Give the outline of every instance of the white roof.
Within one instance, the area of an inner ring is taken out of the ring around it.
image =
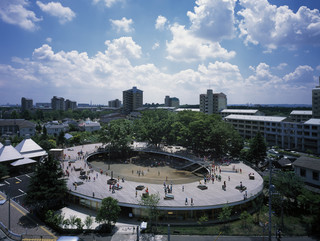
[[[320,125],[320,119],[317,119],[313,118],[311,119],[307,120],[309,121],[304,122],[304,124],[315,125]]]
[[[47,155],[47,152],[42,149],[39,145],[30,138],[26,138],[18,144],[15,148],[18,152],[19,151],[22,156],[26,158],[32,158],[39,157]]]
[[[27,158],[22,158],[24,159],[20,159],[12,163],[11,162],[11,166],[20,166],[28,164],[34,163],[37,161]]]
[[[0,162],[12,161],[13,160],[21,159],[24,157],[11,145],[5,145],[7,146],[3,146],[0,150]]]
[[[292,115],[312,115],[312,111],[310,110],[311,111],[303,110],[305,111],[301,110],[294,110],[289,114]]]
[[[255,109],[225,109],[220,112],[225,113],[248,113],[253,114],[259,111]]]
[[[42,151],[43,149],[35,142],[30,138],[26,138],[18,144],[15,148],[16,150],[22,154],[24,153],[36,151]]]
[[[26,153],[22,154],[23,157],[28,158],[33,158],[45,156],[47,155],[47,152],[43,150],[42,151],[38,151]]]
[[[238,115],[232,114],[227,116],[226,115],[225,119],[231,119],[244,120],[259,121],[264,122],[262,121],[273,122],[281,122],[285,120],[286,118],[287,117],[271,116],[264,116],[246,115]]]
[[[178,108],[174,111],[192,111],[199,112],[200,110],[201,109],[189,108]]]

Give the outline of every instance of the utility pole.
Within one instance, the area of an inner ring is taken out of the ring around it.
[[[10,205],[11,207],[10,196],[8,192],[7,196],[8,202],[8,229],[10,232],[11,228],[11,220]]]
[[[272,235],[271,231],[272,227],[271,220],[272,220],[271,216],[272,218],[272,209],[271,205],[272,199],[272,182],[271,184],[272,178],[272,158],[270,158],[269,161],[269,221],[268,225],[269,223],[269,229],[268,231],[269,239],[267,240],[271,241]]]

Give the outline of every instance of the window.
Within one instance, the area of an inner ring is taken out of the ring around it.
[[[305,177],[306,175],[306,170],[302,168],[300,168],[300,176]]]
[[[319,172],[313,171],[313,180],[317,180],[318,182],[319,178]]]

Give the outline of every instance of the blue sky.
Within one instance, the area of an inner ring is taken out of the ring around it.
[[[53,95],[59,96],[82,103],[107,104],[110,99],[122,99],[122,91],[136,86],[144,92],[144,103],[163,103],[166,95],[179,98],[181,104],[199,104],[199,94],[205,93],[208,88],[227,94],[228,104],[311,104],[311,89],[319,85],[320,65],[320,0],[314,0],[237,0],[67,0],[57,1],[45,0],[0,0],[0,104],[13,103],[20,103],[21,97],[32,98],[35,102],[49,102]]]

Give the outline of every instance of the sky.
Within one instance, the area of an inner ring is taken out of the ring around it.
[[[228,104],[312,104],[311,92],[313,88],[319,85],[320,65],[320,0],[145,0],[0,0],[0,104],[21,104],[21,97],[31,98],[35,102],[50,102],[53,96],[63,97],[80,103],[107,104],[109,100],[118,99],[122,100],[122,91],[130,89],[134,86],[143,91],[144,103],[163,103],[166,95],[179,98],[181,104],[199,104],[199,95],[210,89],[218,93],[222,92],[227,95]]]

